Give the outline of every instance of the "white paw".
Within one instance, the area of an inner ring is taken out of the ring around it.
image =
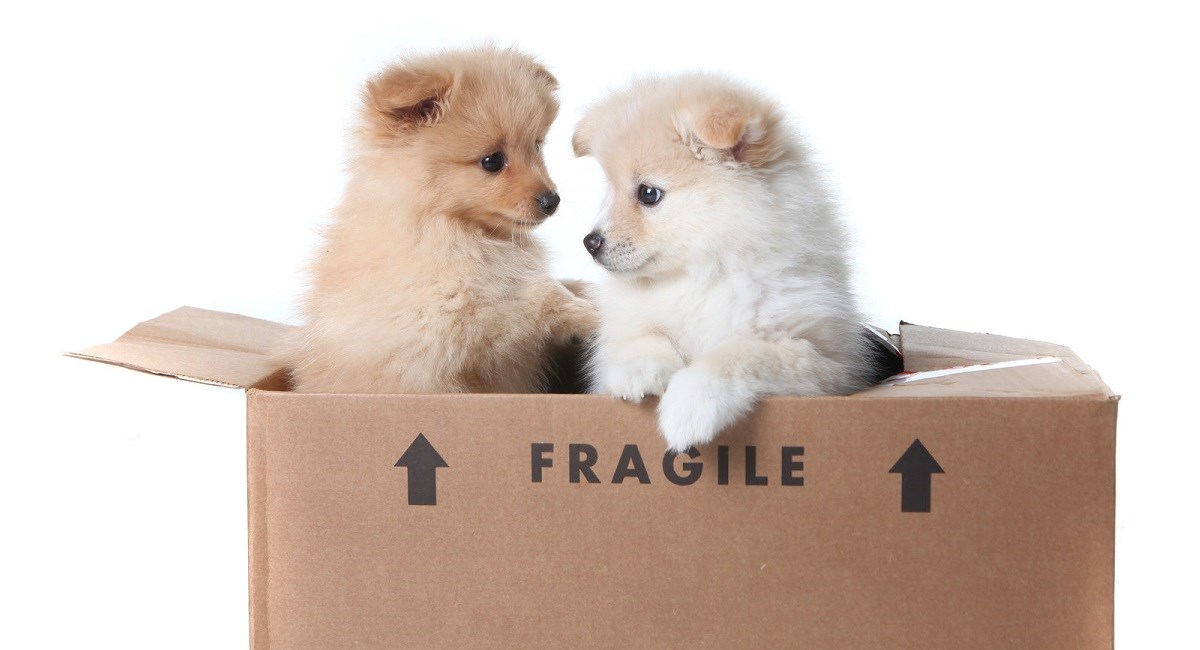
[[[658,412],[660,429],[666,440],[670,449],[677,452],[685,451],[690,447],[704,444],[714,439],[721,430],[741,413],[732,412],[736,406],[731,404],[729,388],[710,375],[693,366],[675,373],[659,405]]]
[[[610,368],[603,377],[608,391],[617,398],[639,404],[644,397],[662,395],[677,368],[670,367],[654,359],[640,359]]]

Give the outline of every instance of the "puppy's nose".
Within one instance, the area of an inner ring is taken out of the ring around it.
[[[554,213],[560,202],[560,197],[555,191],[549,191],[539,197],[538,198],[538,204],[541,211],[548,216]]]
[[[583,243],[588,252],[594,257],[599,253],[603,246],[605,240],[598,232],[593,232],[584,237]]]

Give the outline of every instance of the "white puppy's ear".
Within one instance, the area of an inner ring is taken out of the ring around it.
[[[596,118],[595,109],[586,113],[577,125],[572,138],[572,145],[574,154],[577,158],[592,155],[591,146],[591,142],[594,132]]]
[[[395,133],[438,122],[444,114],[454,81],[452,70],[423,67],[412,67],[400,65],[387,69],[368,82],[364,92],[364,110],[369,124],[385,131]]]
[[[725,163],[732,162],[754,167],[762,166],[776,159],[780,154],[780,141],[774,131],[778,128],[778,117],[772,107],[751,101],[746,98],[728,94],[705,96],[678,110],[675,116],[675,126],[683,143],[699,158]]]

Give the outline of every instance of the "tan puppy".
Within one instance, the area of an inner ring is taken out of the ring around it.
[[[597,326],[594,308],[548,275],[545,252],[529,232],[555,211],[559,201],[540,149],[558,109],[555,78],[529,55],[489,47],[414,58],[384,71],[367,84],[349,184],[311,266],[311,287],[303,304],[307,322],[286,344],[282,354],[297,391],[418,393],[468,392],[535,392],[545,389],[550,355],[573,338],[590,336]]]

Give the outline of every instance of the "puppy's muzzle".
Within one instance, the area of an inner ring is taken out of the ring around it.
[[[603,236],[596,232],[591,232],[584,238],[583,243],[588,252],[595,258],[600,252],[604,246],[605,240]]]
[[[555,191],[549,191],[537,198],[538,205],[541,212],[547,216],[552,215],[556,210],[560,202],[560,197]]]

